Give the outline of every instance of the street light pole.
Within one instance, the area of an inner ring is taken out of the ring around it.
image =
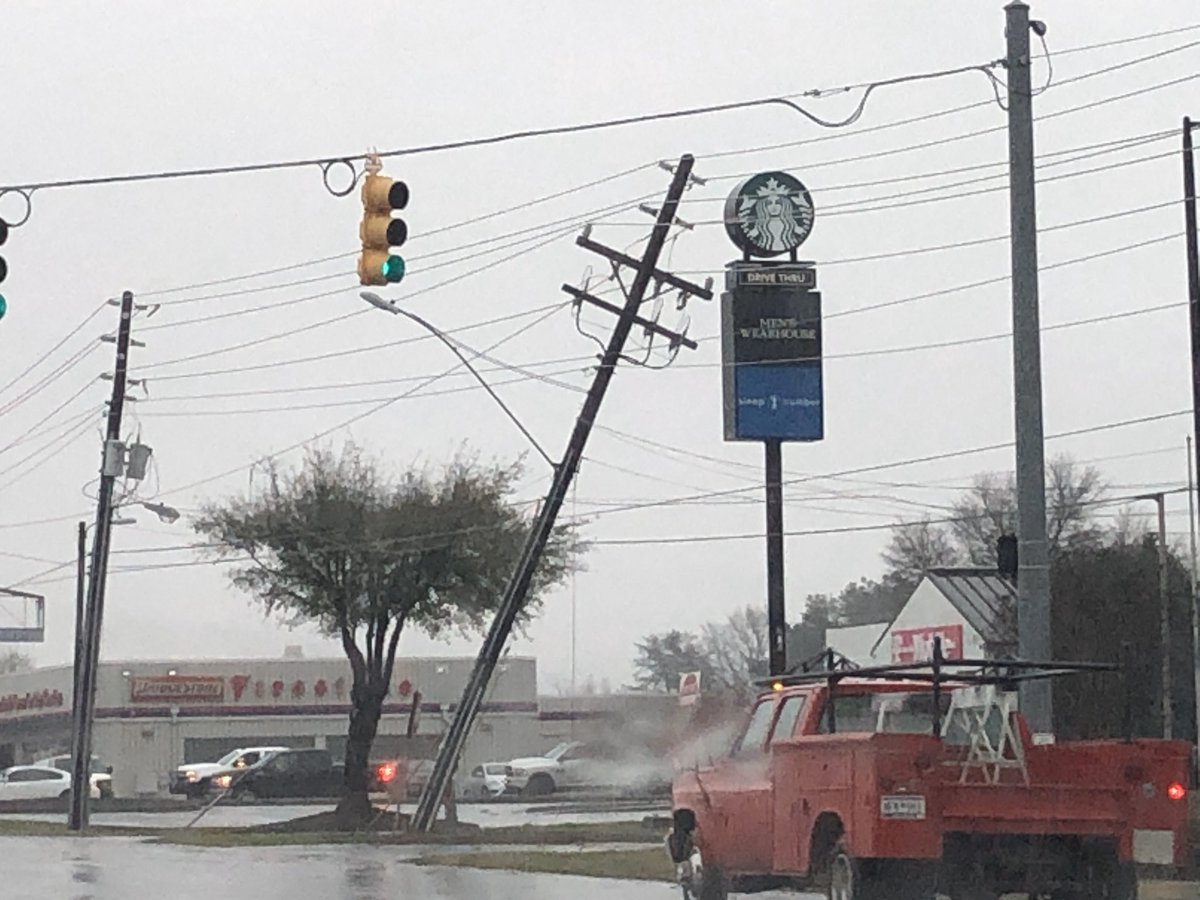
[[[81,520],[78,524],[77,542],[76,600],[75,609],[73,671],[71,720],[71,746],[72,762],[79,756],[79,742],[82,732],[81,724],[82,696],[80,681],[84,664],[84,621],[87,539],[88,523]],[[79,789],[74,783],[73,788]]]
[[[1045,25],[1030,20],[1029,7],[1023,0],[1013,0],[1006,7],[1009,160],[1010,166],[1011,274],[1012,297],[1015,451],[1018,533],[1018,651],[1021,659],[1043,660],[1052,658],[1050,577],[1046,527],[1044,437],[1041,370],[1035,176],[1030,37],[1031,27],[1044,35]],[[1036,680],[1023,683],[1020,690],[1020,706],[1035,733],[1053,734],[1054,726],[1050,680]]]
[[[1154,501],[1157,506],[1158,535],[1157,540],[1159,579],[1161,664],[1161,676],[1162,684],[1161,707],[1163,737],[1170,740],[1173,736],[1173,723],[1170,615],[1169,566],[1166,526],[1165,493],[1158,492],[1137,497],[1136,499]]]

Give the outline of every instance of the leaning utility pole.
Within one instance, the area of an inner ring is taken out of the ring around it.
[[[657,324],[657,318],[646,319],[638,313],[651,283],[676,289],[693,296],[711,299],[711,291],[656,268],[659,256],[674,222],[678,203],[689,182],[694,158],[687,154],[680,159],[664,203],[656,216],[656,222],[641,260],[591,241],[589,227],[576,243],[609,259],[616,271],[621,265],[637,269],[622,308],[576,288],[565,284],[562,288],[576,299],[577,309],[585,302],[619,315],[562,458],[556,467],[552,483],[543,502],[469,678],[453,720],[440,745],[432,773],[422,793],[410,826],[417,831],[430,831],[495,668],[520,610],[524,607],[530,585],[581,460],[585,446],[617,364],[622,359],[627,339],[635,323],[650,333],[667,339],[676,350],[680,345],[695,349],[696,343]]]
[[[1015,0],[1006,7],[1009,154],[1016,473],[1018,517],[1018,654],[1027,661],[1052,659],[1050,578],[1046,529],[1044,447],[1041,371],[1030,36],[1031,26],[1045,31],[1042,23],[1030,23],[1028,4]],[[1020,706],[1034,733],[1053,734],[1052,694],[1049,680],[1030,680],[1021,684]]]
[[[116,354],[112,398],[109,405],[105,443],[103,447],[100,484],[93,538],[84,623],[83,665],[74,685],[81,695],[73,700],[78,720],[78,732],[73,739],[72,788],[68,825],[71,830],[81,831],[87,827],[93,728],[101,626],[112,521],[112,504],[115,482],[124,466],[124,449],[120,441],[122,415],[125,398],[128,358],[134,305],[132,292],[125,291],[120,302],[120,322],[116,339]]]

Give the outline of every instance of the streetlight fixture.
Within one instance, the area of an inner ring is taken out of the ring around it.
[[[443,332],[418,315],[400,307],[392,300],[386,300],[373,291],[360,291],[360,297],[373,306],[381,310],[406,317],[428,331],[450,349],[500,407],[552,469],[557,467],[555,463],[507,405],[483,378],[454,342]]]
[[[158,516],[161,521],[167,524],[172,524],[180,518],[181,514],[177,509],[165,504],[146,501],[139,501],[138,505]]]

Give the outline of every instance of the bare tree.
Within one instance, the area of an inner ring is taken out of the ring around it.
[[[1092,466],[1080,466],[1067,456],[1057,456],[1050,461],[1046,470],[1046,492],[1047,536],[1051,556],[1065,549],[1096,545],[1103,535],[1092,516],[1093,508],[1106,492],[1106,486],[1099,471]],[[953,520],[949,526],[953,544],[972,565],[986,566],[995,565],[997,539],[1003,534],[1017,532],[1017,511],[1015,477],[1011,474],[985,473],[975,478],[972,489],[951,506]]]
[[[701,644],[713,668],[712,678],[720,685],[730,690],[741,692],[747,690],[753,679],[765,676],[768,672],[769,648],[768,622],[766,610],[758,606],[748,605],[731,613],[723,623],[706,623],[701,629]]]
[[[0,674],[9,674],[18,672],[29,671],[34,668],[34,662],[32,658],[27,655],[15,650],[11,650],[0,655]]]
[[[958,561],[958,555],[945,529],[927,520],[901,524],[893,530],[891,541],[882,554],[882,558],[889,568],[889,572],[908,581],[919,581],[930,568],[952,565]]]

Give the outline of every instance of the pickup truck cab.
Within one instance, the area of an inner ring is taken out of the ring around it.
[[[214,780],[226,776],[231,776],[257,765],[269,756],[289,748],[278,746],[259,746],[234,749],[214,762],[185,764],[177,767],[171,774],[169,792],[173,794],[184,794],[191,798],[203,797],[214,786]]]
[[[1153,740],[1035,743],[1010,691],[993,678],[966,684],[914,680],[909,668],[906,681],[883,670],[862,678],[851,672],[781,679],[756,699],[729,755],[717,762],[677,774],[673,787],[673,829],[667,843],[686,897],[722,900],[731,892],[823,887],[831,900],[930,900],[940,894],[955,900],[995,900],[1009,892],[1062,900],[1133,900],[1137,893],[1134,863],[1183,864],[1187,851],[1187,791],[1192,747],[1186,742]]]

